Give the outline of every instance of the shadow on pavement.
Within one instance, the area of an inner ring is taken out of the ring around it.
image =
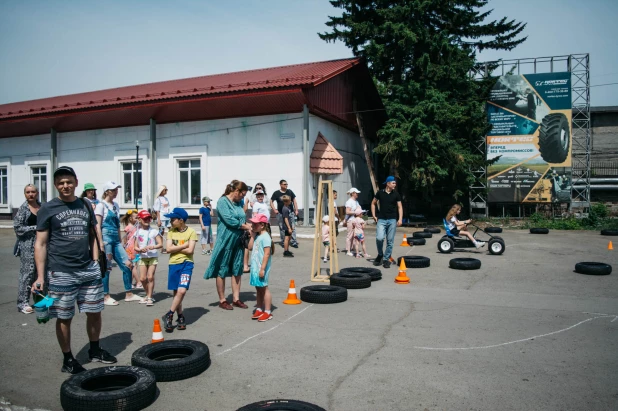
[[[131,332],[122,332],[113,334],[100,339],[100,346],[110,353],[111,355],[116,356],[125,350],[133,341]],[[88,354],[89,344],[86,344],[75,356],[78,361],[83,364],[89,362],[89,358]]]
[[[189,307],[191,308],[184,309],[183,312],[184,315],[186,320],[186,324],[189,325],[194,323],[198,321],[203,315],[207,314],[210,310],[206,309],[202,307]]]

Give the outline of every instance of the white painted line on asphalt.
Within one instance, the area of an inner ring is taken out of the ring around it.
[[[465,350],[486,349],[499,347],[508,345],[532,340],[564,332],[572,329],[584,323],[600,318],[607,318],[611,316],[600,316],[598,317],[588,318],[588,319],[581,321],[569,327],[556,331],[545,334],[530,337],[518,340],[492,345],[472,347],[452,347],[447,348],[431,347],[427,347],[413,346],[414,349],[429,350],[448,351]]]
[[[237,344],[232,347],[214,355],[215,356],[222,355],[235,349],[239,347],[254,338],[272,331],[305,311],[309,308],[315,304],[312,304],[307,307],[275,326],[269,329],[252,336]]]

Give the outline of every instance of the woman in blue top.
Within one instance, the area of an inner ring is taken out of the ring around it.
[[[246,216],[240,201],[247,195],[248,187],[243,181],[233,180],[226,188],[224,193],[217,202],[218,223],[217,228],[217,239],[209,265],[204,275],[205,279],[216,278],[216,283],[219,300],[219,307],[226,310],[232,310],[234,306],[245,309],[249,307],[239,299],[241,280],[243,272],[243,261],[244,249],[240,241],[244,232],[251,233],[251,224],[246,223]],[[232,287],[233,299],[231,305],[225,298],[225,277],[232,277]]]

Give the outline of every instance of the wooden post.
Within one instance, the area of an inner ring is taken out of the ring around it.
[[[362,120],[360,114],[361,113],[356,112],[356,118],[360,136],[363,147],[365,157],[369,171],[371,183],[375,194],[378,192],[378,188],[377,181],[374,168],[369,151],[362,124]]]
[[[316,205],[314,247],[312,259],[311,273],[310,280],[314,282],[330,282],[330,276],[339,271],[338,266],[338,260],[335,231],[335,215],[334,206],[332,201],[333,197],[333,189],[331,180],[321,180],[321,176],[318,185],[318,197]],[[321,261],[322,263],[321,250],[322,245],[321,236],[322,217],[324,216],[323,195],[325,186],[328,191],[328,203],[326,210],[329,216],[329,227],[331,235],[329,250],[330,261],[329,265],[330,275],[321,275]]]

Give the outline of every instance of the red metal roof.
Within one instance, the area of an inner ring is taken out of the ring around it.
[[[0,105],[0,120],[52,113],[112,106],[209,95],[216,95],[249,91],[315,86],[358,64],[360,60],[355,58],[293,65],[206,76],[138,85],[69,95]]]

